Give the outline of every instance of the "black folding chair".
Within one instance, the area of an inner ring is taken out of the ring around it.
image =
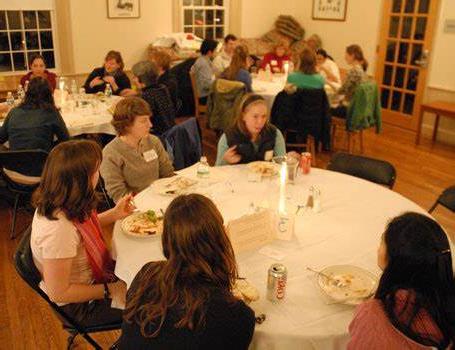
[[[386,161],[340,152],[337,152],[331,159],[327,167],[328,170],[339,172],[364,179],[378,184],[386,186],[392,189],[396,179],[396,170],[392,164]]]
[[[453,212],[455,212],[455,185],[444,190],[433,205],[429,210],[429,213],[432,213],[438,205],[441,205],[445,207]]]
[[[101,332],[106,331],[116,330],[121,328],[121,322],[110,323],[87,327],[84,327],[77,322],[60,308],[57,304],[51,301],[45,292],[43,292],[39,286],[41,280],[41,276],[33,261],[32,253],[30,245],[31,229],[31,225],[25,232],[18,246],[14,256],[14,262],[16,270],[23,280],[49,304],[53,310],[63,321],[63,327],[70,333],[67,344],[67,349],[71,349],[75,338],[80,334],[82,336],[96,349],[103,349],[93,338],[89,336],[89,333]]]
[[[23,182],[9,176],[7,170],[13,171],[28,176],[39,177],[41,173],[48,155],[46,151],[39,149],[35,150],[0,151],[0,175],[3,179],[9,192],[13,194],[14,198],[12,206],[12,220],[10,232],[10,238],[13,239],[16,237],[15,230],[17,212],[21,203],[27,209],[27,205],[33,192],[39,184],[39,182],[35,183]]]

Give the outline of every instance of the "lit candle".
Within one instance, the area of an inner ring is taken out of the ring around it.
[[[280,174],[280,186],[279,203],[278,210],[280,215],[285,215],[286,213],[285,193],[286,191],[287,170],[287,165],[285,161],[283,161],[281,165]]]
[[[284,66],[285,75],[287,76],[289,71],[289,62],[287,61],[285,61]]]
[[[63,108],[64,100],[64,80],[61,78],[59,81],[60,98],[60,107]]]

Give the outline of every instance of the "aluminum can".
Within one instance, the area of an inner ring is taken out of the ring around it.
[[[267,299],[273,302],[277,302],[281,300],[285,297],[286,286],[287,282],[287,271],[286,267],[282,264],[276,263],[277,264],[272,264],[268,271],[267,286]]]
[[[309,174],[311,169],[311,164],[312,158],[311,153],[307,152],[302,152],[304,153],[301,153],[300,163],[300,167],[302,171],[303,174]]]

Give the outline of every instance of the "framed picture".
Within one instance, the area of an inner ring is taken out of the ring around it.
[[[313,0],[312,19],[320,20],[345,21],[346,17],[347,5],[348,0]]]
[[[119,18],[140,18],[140,0],[107,0],[107,14],[108,18],[118,19]]]

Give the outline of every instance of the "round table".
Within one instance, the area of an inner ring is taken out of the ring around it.
[[[258,94],[264,97],[270,110],[271,110],[275,98],[278,93],[284,89],[286,82],[286,77],[283,73],[283,75],[275,75],[272,77],[272,81],[266,81],[258,79],[257,75],[253,77],[252,86],[253,92]]]
[[[295,213],[296,205],[305,204],[309,187],[314,185],[322,191],[322,211],[318,213],[302,209],[295,218],[295,232],[292,241],[273,241],[268,247],[281,254],[281,262],[288,268],[288,280],[285,300],[274,305],[265,298],[268,266],[278,261],[262,254],[257,250],[236,254],[240,276],[247,278],[260,292],[260,299],[250,305],[258,313],[265,313],[267,318],[263,324],[257,326],[250,349],[345,349],[348,339],[348,326],[353,316],[354,307],[345,305],[329,304],[316,285],[314,274],[306,270],[308,266],[318,270],[330,265],[351,264],[362,267],[379,276],[380,272],[376,263],[376,251],[386,224],[392,218],[406,211],[426,212],[414,203],[397,193],[386,188],[355,177],[320,169],[312,169],[309,175],[298,174],[295,184],[288,184],[286,188],[286,203],[288,212]],[[226,223],[251,212],[251,207],[262,206],[277,207],[279,188],[279,178],[266,179],[261,182],[248,182],[248,170],[245,165],[211,168],[210,182],[205,184],[201,191],[211,197],[221,212]],[[136,238],[124,235],[118,222],[114,230],[113,246],[117,261],[115,273],[129,285],[140,268],[147,262],[163,259],[159,237],[147,238]],[[136,196],[135,201],[139,209],[165,209],[172,199],[155,193],[154,188],[150,187]],[[181,170],[182,175],[196,178],[196,166]]]

